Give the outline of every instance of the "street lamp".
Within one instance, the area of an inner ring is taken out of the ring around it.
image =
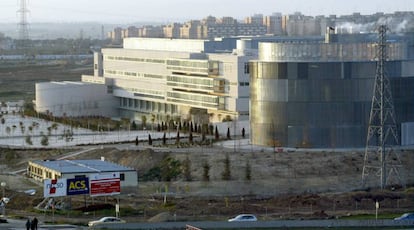
[[[5,197],[5,192],[6,182],[1,182],[1,184],[0,184],[2,188],[2,197]]]
[[[3,218],[5,215],[6,199],[5,196],[5,188],[7,184],[5,183],[7,182],[1,182],[0,184],[2,188],[2,197],[1,202],[3,207],[2,209],[3,213],[2,211]]]

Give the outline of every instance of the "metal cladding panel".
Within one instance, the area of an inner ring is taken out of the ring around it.
[[[275,71],[262,71],[272,69],[278,65],[267,62],[263,63],[256,61],[251,63],[251,100],[250,105],[251,137],[252,143],[257,145],[274,146],[278,144],[289,147],[361,147],[365,145],[373,90],[373,78],[375,74],[367,72],[367,68],[372,70],[375,65],[369,62],[341,63],[288,63],[287,74],[287,79],[281,79],[276,76],[272,76],[268,73],[279,74]],[[414,78],[405,78],[391,77],[392,92],[396,95],[395,100],[397,120],[414,120],[414,102],[412,98],[412,87]],[[397,61],[390,65],[395,67],[390,70],[394,75],[400,73]]]
[[[403,123],[401,126],[401,145],[405,146],[410,145],[414,145],[414,122],[411,122],[407,123]]]

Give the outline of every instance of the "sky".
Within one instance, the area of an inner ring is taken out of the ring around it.
[[[377,12],[392,13],[396,11],[414,11],[414,0],[115,0],[26,0],[29,12],[27,18],[28,23],[47,22],[93,22],[108,23],[155,22],[167,23],[176,22],[183,22],[192,19],[202,19],[209,15],[217,17],[229,16],[240,19],[256,14],[270,15],[275,12],[279,12],[285,15],[300,11],[304,14],[313,16],[318,15],[347,15],[357,12],[366,15],[372,14]],[[20,6],[20,0],[0,0],[0,23],[4,22],[9,23],[18,23],[20,19],[18,12]]]

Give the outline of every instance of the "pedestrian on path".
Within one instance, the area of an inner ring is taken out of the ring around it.
[[[34,229],[37,230],[38,228],[38,220],[35,216],[33,220],[33,222],[32,220],[34,227]]]
[[[25,224],[26,228],[26,230],[30,230],[31,226],[31,222],[29,217],[26,222],[26,226]]]

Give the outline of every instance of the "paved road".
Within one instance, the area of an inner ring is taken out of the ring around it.
[[[5,229],[12,230],[26,230],[25,223],[27,222],[24,220],[7,219],[8,223],[0,223],[0,229],[3,230],[7,230]],[[62,230],[66,230],[83,229],[87,229],[87,227],[84,227],[72,225],[45,225],[41,224],[38,226],[38,230],[54,229],[57,230],[57,229]]]
[[[304,228],[308,227],[317,228],[358,228],[358,229],[374,227],[377,229],[386,228],[392,228],[399,229],[403,227],[414,228],[414,221],[401,221],[399,222],[391,220],[281,220],[279,221],[269,221],[247,222],[223,222],[225,221],[215,222],[208,221],[200,222],[174,222],[152,223],[131,223],[106,225],[104,229],[185,229],[187,225],[197,227],[203,229],[238,229],[261,228],[286,229],[287,228]],[[25,220],[12,220],[10,219],[8,224],[0,224],[0,229],[11,229],[24,230]],[[38,226],[40,230],[47,229],[57,229],[61,230],[68,229],[68,230],[79,229],[85,230],[88,227],[69,225],[42,225]]]
[[[376,229],[394,227],[397,229],[403,227],[410,227],[414,228],[414,221],[397,222],[392,220],[334,220],[292,220],[270,221],[244,222],[212,222],[208,221],[200,222],[175,222],[153,223],[132,223],[112,225],[113,227],[108,226],[108,229],[185,229],[187,225],[189,225],[203,229],[239,229],[260,228],[275,229],[298,228],[305,228],[309,227],[314,228],[355,228],[359,229],[372,227],[376,227]]]

